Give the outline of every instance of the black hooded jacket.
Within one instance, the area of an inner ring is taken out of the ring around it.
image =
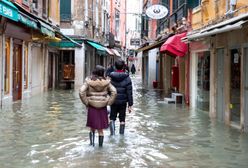
[[[133,104],[132,85],[132,82],[128,74],[124,72],[113,72],[108,76],[110,76],[112,85],[116,88],[117,92],[117,96],[113,105],[126,105],[124,104],[128,103],[128,106],[132,106]]]

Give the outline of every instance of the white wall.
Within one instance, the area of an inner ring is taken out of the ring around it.
[[[141,24],[142,5],[142,3],[144,1],[138,0],[127,0],[127,13],[126,17],[127,17],[126,31],[128,32],[127,37],[127,48],[130,49],[135,49],[139,47],[139,46],[130,45],[130,39],[133,38],[140,38],[140,31],[136,26],[136,22],[138,22],[138,25]]]
[[[43,69],[44,63],[43,52],[43,48],[41,44],[33,44],[33,46],[31,48],[31,63],[32,61],[31,67],[32,65],[31,70],[32,74],[31,75],[31,85],[32,95],[37,94],[41,92],[42,92],[43,88],[43,78],[44,74]]]
[[[190,67],[190,106],[192,107],[196,107],[197,91],[197,55],[194,51],[194,54],[193,52],[191,56]]]
[[[74,89],[79,89],[79,87],[83,84],[85,77],[85,47],[84,43],[83,43],[81,48],[75,48],[75,84]]]
[[[148,88],[152,88],[153,87],[152,83],[156,78],[156,60],[157,52],[159,52],[159,48],[154,48],[156,49],[149,50],[148,55],[149,62],[148,60],[149,67],[148,65],[149,69],[148,82]]]

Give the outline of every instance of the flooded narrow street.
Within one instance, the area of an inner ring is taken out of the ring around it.
[[[135,104],[133,108],[133,112],[127,115],[127,122],[125,135],[121,137],[118,133],[113,137],[109,137],[109,130],[105,130],[105,136],[103,148],[89,146],[88,130],[85,126],[86,120],[86,111],[79,98],[77,92],[67,90],[55,91],[51,91],[13,104],[13,106],[6,106],[1,110],[0,117],[0,168],[31,168],[35,167],[44,168],[96,168],[100,167],[113,168],[163,168],[172,167],[178,168],[205,167],[218,168],[247,167],[248,163],[247,157],[248,149],[248,134],[241,134],[238,130],[230,128],[221,123],[210,121],[206,112],[192,110],[188,107],[179,105],[162,103],[160,93],[156,91],[142,89],[140,77],[133,77],[134,95]],[[96,144],[98,144],[98,139],[96,136]]]

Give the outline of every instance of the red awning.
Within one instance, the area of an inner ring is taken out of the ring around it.
[[[169,38],[168,39],[161,47],[160,50],[160,52],[164,52],[168,54],[168,55],[175,56],[179,56],[181,57],[185,55],[188,49],[188,48],[187,44],[181,41],[181,38],[186,37],[187,32],[183,32],[185,33],[177,34]]]

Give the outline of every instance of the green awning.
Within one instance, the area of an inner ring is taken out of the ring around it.
[[[101,45],[94,42],[88,41],[86,42],[88,43],[92,46],[98,50],[103,51],[105,51],[106,53],[106,51],[105,47]]]
[[[74,48],[78,47],[78,45],[70,41],[63,41],[63,40],[60,42],[51,42],[50,41],[49,46],[59,48]]]
[[[1,15],[12,20],[17,21],[18,21],[19,18],[18,17],[19,13],[18,15],[18,10],[15,6],[14,4],[7,0],[3,0],[1,1],[0,2],[0,15]]]
[[[19,12],[19,21],[27,26],[31,28],[38,29],[38,25],[36,20],[28,16],[21,12]]]
[[[49,46],[53,47],[62,48],[71,48],[82,47],[83,40],[74,40],[68,36],[63,34],[62,32],[58,31],[55,32],[57,33],[64,38],[63,39],[63,40],[59,42],[51,42],[50,41]]]
[[[38,21],[40,24],[40,29],[42,33],[50,37],[54,38],[55,37],[55,33],[53,28],[47,24],[39,20]]]

